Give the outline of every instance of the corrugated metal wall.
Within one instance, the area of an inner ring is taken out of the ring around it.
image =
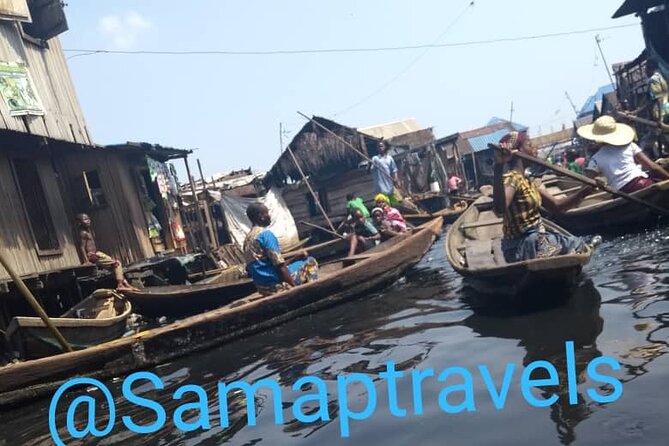
[[[0,99],[0,128],[41,135],[65,141],[91,145],[85,122],[60,43],[56,37],[48,41],[49,49],[42,48],[22,38],[17,23],[0,19],[0,61],[10,63],[21,62],[26,64],[45,111],[44,116],[11,117],[4,101]]]

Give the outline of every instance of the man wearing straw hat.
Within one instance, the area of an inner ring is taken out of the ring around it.
[[[669,173],[645,155],[640,147],[633,142],[636,135],[634,129],[626,124],[618,123],[610,116],[602,116],[592,124],[579,127],[577,132],[580,137],[592,142],[598,147],[598,151],[593,155],[586,167],[586,175],[593,177],[599,174],[606,177],[608,185],[613,189],[627,193],[631,193],[650,186],[657,180],[669,180]],[[651,173],[652,178],[642,169],[644,168]]]

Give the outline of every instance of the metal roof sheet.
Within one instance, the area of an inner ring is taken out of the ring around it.
[[[483,151],[488,149],[488,144],[490,143],[497,144],[501,138],[510,132],[509,128],[504,128],[490,133],[470,138],[467,139],[472,148],[474,152],[478,152]]]
[[[404,120],[385,124],[358,129],[359,132],[374,137],[379,138],[390,139],[397,136],[406,134],[426,129],[418,123],[416,119],[411,118]]]

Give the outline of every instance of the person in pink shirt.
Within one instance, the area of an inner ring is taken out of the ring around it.
[[[462,180],[454,174],[450,172],[448,182],[448,187],[449,193],[455,193],[459,191],[460,185],[462,182]]]

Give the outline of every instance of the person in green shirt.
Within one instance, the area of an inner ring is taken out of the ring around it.
[[[569,170],[579,174],[582,174],[582,169],[581,165],[576,162],[577,156],[577,154],[572,150],[570,150],[566,152],[567,167]]]

